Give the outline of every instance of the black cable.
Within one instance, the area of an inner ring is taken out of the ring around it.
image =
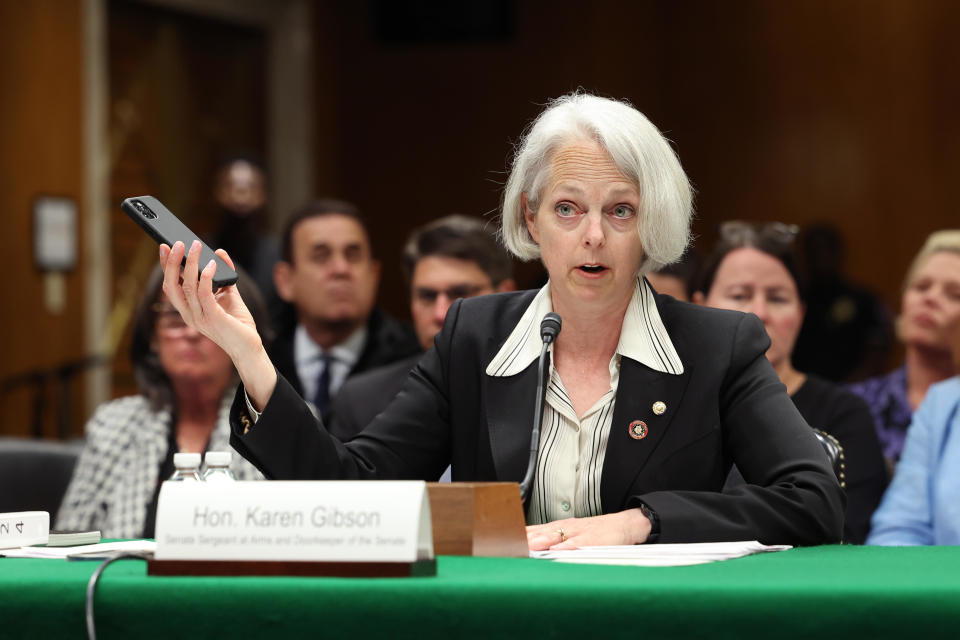
[[[88,582],[86,593],[86,601],[85,606],[87,631],[89,640],[95,640],[96,636],[94,614],[94,601],[95,591],[100,578],[107,566],[119,559],[131,558],[147,560],[143,554],[126,552],[122,552],[112,556],[104,560],[95,571]]]

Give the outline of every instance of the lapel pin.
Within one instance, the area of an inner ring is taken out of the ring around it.
[[[661,415],[665,413],[667,406],[663,401],[657,401],[652,405],[652,409],[655,415]]]
[[[647,425],[643,421],[638,420],[631,422],[628,428],[629,435],[634,439],[640,440],[646,437],[648,433]]]

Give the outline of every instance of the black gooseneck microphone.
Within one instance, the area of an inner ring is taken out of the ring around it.
[[[533,482],[539,445],[541,426],[544,410],[544,403],[547,377],[550,373],[547,364],[549,356],[548,346],[555,341],[560,332],[562,323],[561,318],[556,312],[550,312],[544,316],[540,328],[540,333],[543,344],[538,364],[538,382],[533,429],[531,439],[529,458],[526,473],[520,485],[521,496],[523,503],[527,504]]]

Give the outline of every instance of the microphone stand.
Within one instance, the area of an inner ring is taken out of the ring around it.
[[[538,383],[533,425],[528,462],[526,473],[520,484],[521,497],[525,509],[528,504],[529,496],[532,488],[536,465],[544,407],[544,402],[549,368],[547,364],[549,360],[549,345],[554,342],[561,329],[561,317],[552,311],[546,315],[541,324],[541,337],[543,344],[538,363]]]

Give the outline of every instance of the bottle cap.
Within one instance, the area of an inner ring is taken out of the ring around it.
[[[174,453],[174,464],[175,468],[199,468],[201,461],[201,453]]]
[[[210,451],[205,454],[205,459],[207,466],[230,466],[232,459],[232,454],[228,451]]]

